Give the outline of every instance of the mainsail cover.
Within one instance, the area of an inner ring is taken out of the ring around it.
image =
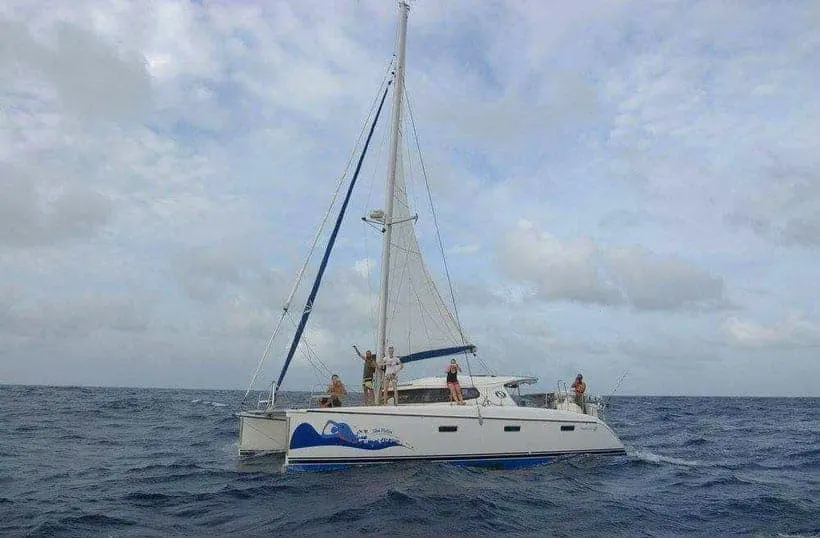
[[[474,349],[440,294],[424,261],[415,232],[415,213],[409,204],[406,185],[404,159],[398,158],[393,209],[387,311],[386,343],[395,347],[396,354],[405,362],[459,353]]]

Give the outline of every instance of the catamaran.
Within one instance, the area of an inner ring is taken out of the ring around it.
[[[406,461],[426,461],[509,468],[546,463],[556,458],[582,454],[624,455],[624,445],[600,416],[601,400],[573,394],[565,384],[548,393],[522,394],[521,389],[538,381],[530,376],[473,375],[468,361],[478,353],[438,290],[422,256],[415,230],[418,215],[412,212],[405,185],[401,152],[407,25],[410,8],[406,1],[400,1],[394,65],[385,83],[356,167],[350,180],[312,286],[279,375],[257,407],[239,412],[239,456],[273,453],[285,454],[285,470],[330,470],[354,466]],[[383,234],[376,339],[377,357],[384,357],[389,344],[393,346],[403,365],[453,355],[463,355],[470,373],[463,375],[462,406],[452,401],[445,377],[427,377],[400,383],[384,402],[379,393],[380,369],[376,368],[375,386],[376,405],[329,407],[314,405],[290,409],[277,404],[277,395],[301,341],[375,128],[391,88],[392,111],[389,154],[384,209],[373,210],[363,220]],[[284,307],[281,320],[265,348],[264,360],[288,310],[308,261],[304,264]],[[248,389],[249,393],[260,370],[258,366]]]

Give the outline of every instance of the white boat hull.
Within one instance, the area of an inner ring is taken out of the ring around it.
[[[240,456],[248,456],[287,452],[288,437],[287,417],[285,412],[277,410],[272,412],[252,411],[237,413],[240,420],[239,431],[239,450]]]
[[[288,410],[288,443],[285,464],[287,470],[327,470],[352,466],[404,461],[442,461],[468,465],[493,466],[509,468],[545,463],[558,457],[580,454],[624,454],[624,447],[612,430],[598,418],[573,412],[542,408],[457,406],[354,407],[327,409]]]

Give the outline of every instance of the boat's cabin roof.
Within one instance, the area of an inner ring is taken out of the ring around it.
[[[517,405],[508,389],[513,389],[525,384],[531,384],[537,382],[536,378],[525,376],[495,376],[485,375],[477,376],[461,375],[459,380],[461,387],[461,394],[465,402],[473,401],[474,406],[481,398],[481,402],[488,402],[494,405]],[[398,385],[398,405],[419,404],[450,404],[451,394],[446,382],[446,377],[430,377],[412,380]]]
[[[474,387],[480,390],[501,386],[511,388],[515,388],[520,385],[533,384],[537,382],[537,378],[526,376],[501,376],[481,375],[471,376],[463,374],[459,376],[459,382],[462,388],[469,387]],[[398,389],[431,388],[437,388],[446,387],[446,379],[443,375],[439,377],[430,377],[417,379],[398,384]]]

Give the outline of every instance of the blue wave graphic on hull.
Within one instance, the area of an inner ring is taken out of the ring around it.
[[[367,450],[380,450],[395,446],[403,446],[398,440],[388,438],[376,439],[369,439],[366,435],[357,435],[348,424],[334,421],[328,421],[323,429],[322,433],[317,432],[315,428],[309,423],[302,423],[295,429],[290,441],[289,448],[293,449],[320,446],[342,446]]]

